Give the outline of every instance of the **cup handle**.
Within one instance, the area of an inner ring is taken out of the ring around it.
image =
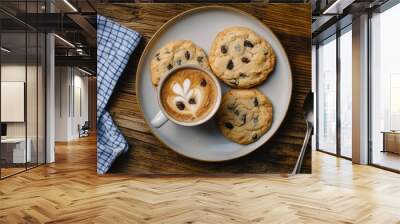
[[[161,112],[163,111],[159,111],[151,121],[152,122],[150,122],[153,127],[158,128],[159,128],[168,121],[168,118]]]

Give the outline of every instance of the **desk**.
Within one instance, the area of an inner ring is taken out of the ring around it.
[[[31,148],[32,142],[30,138],[27,138],[26,141],[28,143],[26,149],[26,153],[25,150],[25,138],[4,138],[6,139],[1,139],[1,141],[2,159],[6,159],[6,163],[20,163],[31,162]],[[27,159],[26,161],[24,160]]]
[[[400,131],[383,131],[381,132],[383,135],[383,148],[382,152],[390,152],[400,154]]]

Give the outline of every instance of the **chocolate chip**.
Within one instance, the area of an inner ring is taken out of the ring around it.
[[[240,60],[244,63],[246,63],[246,64],[250,62],[250,60],[246,57],[244,57]]]
[[[176,105],[179,110],[184,110],[185,108],[185,104],[183,102],[179,101],[178,102],[177,100]]]
[[[222,53],[225,54],[229,51],[228,50],[225,45],[222,45],[221,48],[220,48]]]
[[[235,110],[234,113],[236,116],[239,116],[240,114],[239,110]]]
[[[196,100],[194,98],[190,98],[189,100],[189,104],[196,104]]]
[[[202,56],[198,56],[197,59],[198,62],[201,63],[203,62],[204,57]]]
[[[234,64],[232,60],[229,60],[228,64],[227,65],[227,69],[232,70],[234,68]]]
[[[244,46],[247,47],[253,48],[254,46],[250,41],[246,40],[244,42]]]
[[[170,70],[174,67],[173,66],[172,64],[168,64],[167,69]]]
[[[156,60],[159,61],[160,61],[159,55],[161,54],[159,53],[158,52],[155,56]]]
[[[177,60],[177,65],[181,65],[181,60],[179,60],[181,59]]]
[[[270,53],[268,52],[266,52],[265,51],[264,56],[266,56]]]
[[[248,76],[244,73],[240,73],[239,76],[240,78],[244,78]]]
[[[201,86],[204,87],[207,85],[207,81],[204,79],[202,79],[200,83]]]
[[[242,122],[242,124],[243,126],[246,122],[246,114],[243,114],[241,118]]]
[[[258,137],[257,133],[256,135],[255,133],[252,137],[253,140],[256,140]]]
[[[258,107],[259,103],[257,98],[254,98],[254,103],[253,101],[254,105],[254,106]]]
[[[190,54],[187,50],[185,53],[185,57],[188,61],[190,58]]]
[[[231,123],[227,122],[226,123],[225,121],[224,126],[229,129],[233,129],[233,125]]]

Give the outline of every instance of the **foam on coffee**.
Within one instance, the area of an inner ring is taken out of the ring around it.
[[[212,78],[206,73],[198,69],[184,68],[176,71],[165,80],[161,90],[161,102],[166,113],[176,120],[182,122],[188,122],[186,123],[195,122],[201,120],[209,114],[213,109],[217,100],[217,88]]]

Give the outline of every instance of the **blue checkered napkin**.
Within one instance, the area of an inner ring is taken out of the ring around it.
[[[116,158],[121,154],[127,151],[128,147],[128,143],[113,121],[111,115],[105,110],[108,102],[111,96],[115,86],[125,67],[128,62],[130,56],[138,44],[141,36],[136,32],[125,27],[102,16],[98,15],[97,18],[97,129],[98,133],[97,140],[97,173],[102,174],[107,172]]]

